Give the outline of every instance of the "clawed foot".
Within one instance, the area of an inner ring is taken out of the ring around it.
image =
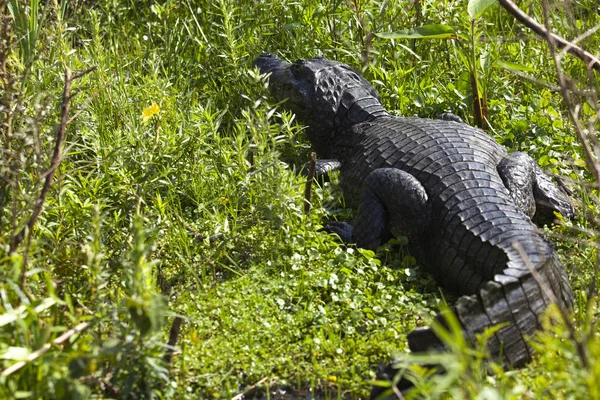
[[[315,165],[314,178],[322,184],[330,181],[330,174],[335,171],[337,171],[341,168],[341,164],[339,161],[331,159],[322,159],[316,161]],[[296,169],[296,172],[304,176],[308,176],[310,168],[310,162]]]
[[[353,228],[353,224],[345,221],[335,221],[326,223],[322,230],[329,233],[333,233],[337,234],[344,243],[352,243]]]
[[[432,370],[436,374],[442,374],[446,371],[442,364],[438,363],[429,363],[433,360],[426,356],[427,361],[422,363],[415,360],[411,361],[407,360],[396,360],[385,366],[379,366],[376,379],[379,381],[386,381],[395,386],[392,389],[394,396],[387,396],[383,393],[389,393],[389,386],[374,386],[371,392],[370,399],[398,399],[397,392],[404,393],[414,386],[413,382],[409,378],[411,373],[409,370],[410,366],[417,364],[424,368]],[[417,355],[425,355],[428,353],[437,353],[441,354],[447,350],[446,346],[431,327],[425,328],[418,328],[408,334],[408,343],[412,354]],[[439,320],[440,324],[444,324],[445,320]],[[445,325],[444,329],[449,329]]]
[[[431,327],[427,327],[425,328],[418,328],[409,333],[407,338],[408,340],[409,347],[411,351],[417,353],[429,351],[442,351],[446,350],[446,348],[441,340],[435,333]]]
[[[409,365],[404,363],[400,360],[396,360],[385,366],[383,365],[379,365],[376,377],[376,381],[390,382],[391,386],[395,384],[395,389],[391,389],[394,391],[398,390],[398,391],[403,392],[413,387],[413,383],[409,380],[403,372],[407,371]],[[370,400],[397,399],[398,397],[394,394],[388,396],[384,395],[385,391],[389,393],[389,387],[376,385],[371,389]],[[394,379],[398,379],[397,383]]]
[[[375,400],[396,399],[400,398],[397,394],[407,394],[414,386],[413,382],[408,378],[411,373],[410,367],[415,364],[407,361],[399,360],[395,360],[386,366],[380,365],[376,376],[377,381],[388,382],[388,385],[374,385],[371,391],[370,400]],[[444,373],[444,369],[442,365],[438,364],[420,364],[420,367],[432,370],[432,373]]]

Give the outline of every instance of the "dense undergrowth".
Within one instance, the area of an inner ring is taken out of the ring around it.
[[[471,77],[475,69],[480,90],[487,103],[488,132],[512,150],[528,151],[545,168],[561,176],[575,195],[580,218],[547,231],[556,240],[578,300],[572,321],[586,357],[584,361],[564,324],[555,323],[536,338],[537,359],[522,370],[504,372],[496,365],[485,367],[483,346],[471,351],[456,338],[451,355],[440,357],[449,373],[432,378],[414,371],[419,395],[432,398],[600,398],[600,346],[597,305],[593,292],[597,208],[596,193],[555,82],[556,75],[547,46],[498,7],[471,23],[466,1],[252,1],[204,0],[118,1],[35,1],[0,1],[2,85],[1,99],[0,233],[0,398],[230,398],[248,391],[247,397],[283,397],[366,398],[377,366],[406,349],[406,332],[427,323],[445,297],[398,242],[385,245],[377,253],[344,247],[319,229],[327,219],[350,217],[334,181],[314,189],[312,213],[304,215],[304,181],[292,171],[310,157],[301,127],[266,98],[265,79],[250,67],[252,59],[265,50],[292,60],[321,54],[346,62],[359,70],[378,88],[385,106],[399,114],[429,117],[451,110],[475,125]],[[60,117],[65,67],[77,72],[92,67],[97,69],[72,82],[71,117],[62,158],[33,229],[25,229],[22,243],[14,240],[31,219],[51,165]],[[573,38],[600,23],[595,0],[553,4],[552,25],[563,36]],[[387,40],[374,35],[431,23],[452,25],[458,38],[449,40]],[[580,91],[597,89],[597,81],[586,87],[586,70],[577,59],[565,57],[562,68],[581,82]],[[168,344],[170,326],[179,317],[184,321],[174,343]],[[589,50],[600,47],[600,35],[594,33],[580,43]],[[590,117],[598,110],[583,97],[582,115]],[[541,20],[540,6],[533,2],[520,5]]]

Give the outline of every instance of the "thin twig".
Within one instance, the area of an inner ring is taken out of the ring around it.
[[[564,49],[571,54],[581,59],[588,66],[600,72],[600,61],[590,53],[584,50],[575,44],[570,42],[563,38],[550,32],[526,13],[522,11],[519,7],[510,0],[498,0],[501,6],[505,9],[518,20],[526,26],[548,41],[550,40],[554,40],[559,48]]]
[[[477,38],[481,43],[492,42],[500,43],[511,42],[531,41],[535,41],[544,40],[536,36],[532,36],[522,34],[511,37],[501,36],[491,36],[493,37],[485,36],[481,36]]]
[[[17,371],[26,365],[30,362],[38,358],[49,350],[53,346],[61,345],[74,335],[86,329],[90,325],[86,322],[84,322],[71,329],[67,331],[57,338],[51,343],[48,343],[44,345],[39,349],[29,355],[26,360],[18,362],[7,368],[0,374],[2,377],[6,377]]]
[[[56,169],[62,160],[62,147],[64,143],[66,134],[66,130],[70,105],[71,96],[70,92],[72,79],[71,78],[71,71],[67,68],[65,71],[65,81],[61,117],[61,122],[58,133],[53,155],[49,169],[45,171],[42,175],[46,180],[41,194],[36,205],[36,211],[39,207],[40,212],[48,189],[50,188],[52,182],[52,178]],[[30,227],[31,229],[33,222]]]
[[[203,241],[208,238],[208,242],[213,242],[219,239],[223,238],[224,234],[220,232],[209,236],[203,234],[199,232],[193,228],[183,220],[180,216],[176,214],[177,218],[189,234],[190,233],[196,239],[199,241]]]
[[[402,393],[399,388],[398,388],[396,384],[392,384],[392,390],[397,398],[399,399],[397,400],[403,400],[405,399]]]
[[[71,124],[87,107],[100,93],[101,92],[96,92],[88,99],[86,101],[80,109],[67,121],[67,125]]]
[[[599,30],[600,30],[600,24],[599,24],[588,30],[574,39],[571,40],[570,43],[572,45],[576,44],[592,35]],[[568,53],[568,47],[566,47],[562,49],[560,56],[562,57],[567,51]]]
[[[232,396],[232,400],[241,400],[248,393],[253,390],[260,385],[261,385],[269,379],[268,377],[265,377],[260,380],[254,384],[245,389],[243,392],[233,397]],[[279,378],[280,377],[275,377],[271,379],[270,383],[272,383],[278,380]]]
[[[510,72],[516,75],[528,80],[532,82],[546,87],[551,91],[557,92],[561,90],[559,86],[552,83],[550,83],[526,73],[515,69],[507,68]]]
[[[26,234],[30,234],[43,208],[48,193],[52,185],[52,181],[56,170],[62,160],[62,152],[66,134],[66,127],[70,121],[68,117],[71,97],[71,84],[74,80],[82,77],[90,72],[94,71],[97,67],[92,67],[73,76],[69,68],[65,68],[64,84],[61,111],[61,122],[58,129],[56,142],[50,166],[48,170],[41,175],[45,180],[40,194],[35,202],[33,212],[27,223],[26,227],[23,228],[12,238],[10,246],[10,253],[13,254],[24,239]],[[23,267],[20,282],[22,287],[24,281],[25,271]]]
[[[72,76],[71,81],[76,80],[96,70],[97,70],[97,66],[93,66]]]
[[[306,182],[305,187],[305,192],[304,201],[305,199],[304,208],[304,212],[307,216],[311,210],[311,206],[312,186],[315,174],[316,164],[316,153],[311,151],[311,159],[309,164],[309,168]]]

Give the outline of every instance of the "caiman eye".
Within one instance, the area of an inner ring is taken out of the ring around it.
[[[305,63],[306,63],[306,60],[304,59],[298,59],[292,66],[293,71],[296,72],[300,72],[300,71]]]

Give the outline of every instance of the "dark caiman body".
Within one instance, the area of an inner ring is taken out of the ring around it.
[[[254,62],[263,73],[271,73],[269,86],[277,99],[290,99],[284,105],[290,108],[307,127],[308,137],[320,157],[338,160],[341,165],[341,183],[346,203],[359,210],[352,232],[352,240],[362,247],[374,249],[389,236],[408,236],[413,253],[443,287],[461,295],[453,308],[468,338],[488,327],[504,323],[488,344],[491,354],[502,357],[508,365],[520,366],[532,356],[526,339],[539,328],[539,318],[550,302],[542,286],[547,286],[559,300],[559,306],[569,308],[573,306],[573,295],[565,271],[552,245],[531,220],[536,209],[547,212],[558,211],[571,218],[573,211],[567,196],[557,188],[530,158],[520,152],[511,155],[484,132],[460,122],[391,116],[382,106],[375,90],[366,80],[343,64],[319,58],[288,63],[265,53]],[[409,345],[413,352],[439,347],[439,339],[427,328],[409,334]]]

